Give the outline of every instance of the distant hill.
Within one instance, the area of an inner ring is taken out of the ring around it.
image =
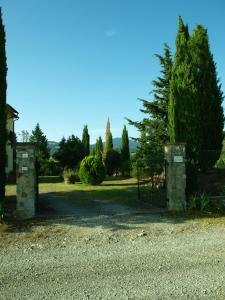
[[[117,138],[113,138],[113,144],[114,148],[120,148],[121,146],[122,140],[123,139],[119,137]],[[129,139],[129,145],[130,151],[133,151],[131,152],[135,151],[138,145],[138,142],[137,142],[133,140]]]
[[[113,138],[113,146],[115,149],[119,149],[121,147],[122,139],[119,137],[115,138]],[[136,152],[137,146],[138,146],[138,142],[137,142],[133,140],[129,139],[129,147],[131,152]],[[96,144],[92,144],[91,147],[94,147],[95,145]],[[105,144],[104,142],[103,144]]]
[[[49,141],[48,144],[48,146],[50,150],[50,154],[51,156],[56,152],[59,147],[59,143],[54,141]],[[134,141],[130,139],[129,141],[130,151],[132,152],[136,152],[136,149],[138,145],[138,142]],[[114,148],[119,148],[121,147],[121,143],[122,139],[119,137],[117,138],[113,138],[113,144]],[[92,144],[91,147],[94,147],[95,145],[96,144]]]

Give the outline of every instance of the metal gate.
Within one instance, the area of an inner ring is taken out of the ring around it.
[[[137,161],[137,181],[138,183],[137,188],[138,198],[139,202],[141,202],[155,206],[162,207],[166,207],[167,203],[166,202],[166,162],[164,158],[160,157],[153,157],[149,159],[142,159]]]

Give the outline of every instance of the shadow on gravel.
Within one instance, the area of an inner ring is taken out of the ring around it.
[[[91,228],[100,227],[110,229],[111,231],[126,230],[142,227],[145,224],[158,224],[162,223],[169,224],[180,224],[193,219],[214,218],[212,219],[224,217],[224,215],[194,213],[170,213],[165,209],[153,206],[149,203],[141,203],[137,201],[136,186],[129,186],[126,190],[122,190],[118,187],[109,191],[99,190],[83,191],[75,190],[77,191],[56,192],[44,193],[40,194],[40,208],[39,215],[33,219],[21,222],[15,219],[11,218],[6,219],[3,225],[0,224],[0,232],[1,230],[1,225],[5,232],[27,232],[32,231],[32,226],[45,226],[61,224]],[[14,205],[15,197],[8,197],[11,209]]]

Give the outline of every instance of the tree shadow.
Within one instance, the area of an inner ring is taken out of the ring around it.
[[[30,232],[34,226],[43,227],[51,225],[63,225],[77,226],[87,228],[95,228],[100,227],[104,229],[108,229],[113,232],[120,230],[126,230],[139,229],[148,224],[181,224],[194,219],[214,218],[219,218],[224,217],[224,214],[215,214],[194,212],[176,213],[171,213],[164,209],[152,205],[148,203],[139,202],[137,196],[137,186],[129,186],[123,189],[118,185],[112,189],[106,190],[102,189],[62,191],[56,192],[45,192],[40,195],[40,207],[39,213],[35,218],[24,221],[20,221],[14,218],[6,220],[8,227],[6,231],[11,233],[24,232]],[[9,196],[6,201],[15,202],[15,196]],[[60,212],[60,203],[65,205],[64,210]],[[54,203],[59,205],[54,206]]]

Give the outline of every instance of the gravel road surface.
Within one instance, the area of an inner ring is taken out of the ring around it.
[[[196,220],[187,220],[157,213],[148,214],[126,211],[110,214],[97,214],[75,215],[68,217],[61,216],[36,220],[25,226],[13,228],[0,236],[0,300],[19,299],[23,300],[40,299],[171,299],[225,299],[225,226],[220,222]]]
[[[79,207],[63,202],[62,198],[48,197],[49,205],[53,205],[54,209],[51,218],[42,217],[16,227],[10,227],[0,235],[0,300],[19,299],[23,300],[40,299],[182,299],[225,299],[225,224],[209,218],[198,220],[188,220],[181,217],[177,218],[155,211],[151,213],[137,211],[117,204],[108,204],[103,201],[98,202],[92,209]],[[64,215],[70,212],[70,216]]]

